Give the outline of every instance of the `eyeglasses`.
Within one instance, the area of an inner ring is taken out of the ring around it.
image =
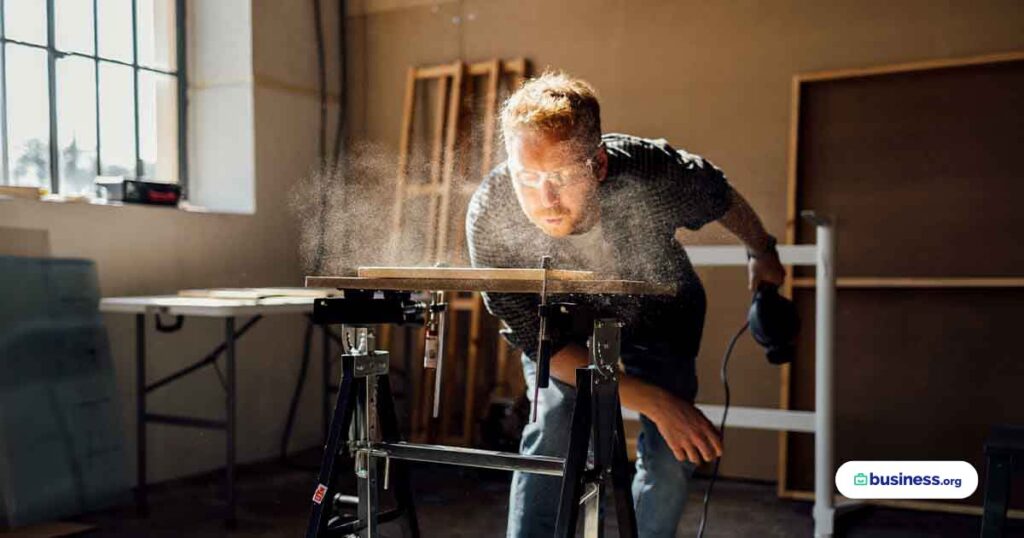
[[[510,159],[509,164],[511,174],[514,181],[522,187],[537,189],[541,187],[544,181],[550,182],[552,186],[558,189],[578,183],[588,178],[593,172],[595,163],[593,158],[600,149],[600,147],[582,163],[552,171],[536,171],[523,168]]]
[[[558,188],[566,187],[574,184],[586,178],[586,168],[577,166],[570,169],[566,169],[546,172],[529,170],[526,169],[512,170],[512,176],[514,181],[521,186],[529,188],[538,189],[541,187],[544,181],[550,182],[553,187]]]

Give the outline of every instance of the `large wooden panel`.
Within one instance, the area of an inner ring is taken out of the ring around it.
[[[840,276],[1018,276],[1024,267],[1024,248],[1020,248],[1020,234],[1024,227],[1024,213],[1019,206],[1024,194],[1024,60],[1008,62],[804,83],[800,92],[797,207],[838,216],[840,229],[837,266]],[[797,239],[814,241],[813,229],[801,224]]]
[[[1024,292],[1018,281],[1024,272],[1024,251],[1019,247],[1024,215],[1016,206],[1024,196],[1024,141],[1024,55],[1015,54],[992,61],[937,62],[912,68],[908,66],[798,77],[793,215],[808,208],[837,218],[837,273],[840,277],[836,340],[836,464],[851,460],[967,460],[977,468],[984,484],[983,443],[991,424],[1024,422],[1024,370],[1016,328]],[[806,281],[793,292],[805,322],[790,380],[792,408],[814,409],[814,282]],[[807,435],[788,435],[785,482],[786,490],[813,490],[813,439]],[[813,229],[799,222],[794,240],[814,241]],[[980,504],[980,491],[960,504]]]
[[[1008,290],[924,290],[840,290],[838,297],[835,385],[836,414],[836,463],[852,460],[965,460],[975,466],[981,479],[978,492],[967,501],[979,505],[985,473],[983,446],[990,425],[1002,423],[1024,424],[1024,358],[1021,351],[1020,326],[1024,289]],[[792,366],[793,408],[814,410],[814,324],[805,322],[798,344],[798,358]],[[792,489],[813,489],[813,438],[809,435],[791,435],[788,482]],[[814,290],[796,290],[795,297],[803,320],[814,319]],[[1019,475],[1013,491],[1024,491],[1024,476]],[[1024,496],[1016,495],[1013,507],[1024,507]]]

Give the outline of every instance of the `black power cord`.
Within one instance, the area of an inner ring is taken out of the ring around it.
[[[327,192],[327,172],[326,137],[327,103],[323,29],[322,25],[321,0],[313,0],[312,5],[314,20],[316,49],[320,98],[319,139],[319,151],[318,172],[323,175],[323,184],[319,186],[319,209],[317,217],[317,241],[312,270],[312,274],[317,275],[321,274],[326,256],[326,237],[328,197]]]
[[[324,166],[327,162],[326,138],[327,106],[326,69],[325,63],[321,0],[313,0],[312,5],[314,17],[314,33],[316,46],[320,104],[319,141],[319,147],[320,165]]]
[[[316,51],[320,109],[318,142],[319,156],[319,172],[322,176],[322,183],[319,187],[320,197],[319,204],[317,241],[312,274],[321,274],[326,256],[326,236],[328,204],[328,185],[336,173],[343,172],[342,167],[345,163],[343,156],[347,127],[347,23],[346,0],[338,0],[338,37],[339,103],[338,116],[333,152],[329,158],[327,151],[327,126],[328,104],[324,34],[322,15],[322,0],[312,0],[314,31]]]
[[[730,405],[730,392],[727,375],[727,369],[728,363],[734,348],[738,340],[749,327],[749,321],[742,326],[732,338],[723,356],[720,374],[724,389],[724,406],[722,418],[719,427],[721,438],[724,442],[725,433],[724,429]],[[712,474],[704,494],[703,503],[703,509],[697,533],[697,538],[702,538],[706,527],[709,503],[713,488],[717,478],[722,457],[719,457],[714,464]]]
[[[343,156],[347,127],[347,74],[348,70],[347,61],[347,15],[346,8],[347,0],[338,0],[338,66],[339,88],[337,121],[333,152],[333,157],[336,167],[341,168],[345,163]]]

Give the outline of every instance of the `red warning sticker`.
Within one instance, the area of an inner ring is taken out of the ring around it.
[[[317,504],[321,504],[326,493],[328,488],[324,484],[319,484],[315,491],[314,495],[312,500]]]

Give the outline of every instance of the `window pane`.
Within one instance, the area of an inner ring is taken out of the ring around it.
[[[6,47],[6,66],[7,92],[9,171],[10,184],[15,185],[50,187],[48,78],[46,51],[9,43]]]
[[[3,95],[3,88],[0,86],[0,117],[0,156],[3,160],[0,166],[0,185],[6,185],[9,181],[8,177],[7,150],[7,129],[6,131],[7,121],[5,115],[6,103],[7,97]],[[3,55],[0,55],[0,70],[5,70]],[[1,42],[0,47],[5,47]]]
[[[59,191],[63,194],[84,194],[93,192],[96,172],[96,123],[95,100],[95,67],[93,61],[84,58],[66,57],[57,62],[57,98],[58,142],[60,150],[59,183]]]
[[[46,45],[47,41],[46,2],[41,0],[5,0],[4,10],[5,35],[9,39]]]
[[[105,58],[128,62],[132,62],[132,5],[131,0],[97,0],[99,39],[99,55]]]
[[[100,154],[103,175],[120,175],[135,178],[135,152],[133,71],[130,67],[105,62],[101,62],[99,91],[100,103]]]
[[[137,0],[138,46],[139,64],[146,66],[172,71],[176,69],[176,32],[175,19],[176,15],[175,0]]]
[[[63,51],[71,51],[92,54],[94,50],[93,23],[93,0],[55,0],[55,14],[56,48]]]
[[[178,182],[178,148],[176,82],[176,77],[152,72],[139,71],[140,158],[143,162],[143,174],[146,179],[162,182]]]

